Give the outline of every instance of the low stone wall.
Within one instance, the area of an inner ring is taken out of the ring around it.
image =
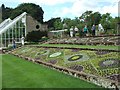
[[[25,57],[21,55],[10,53],[18,57],[22,58],[26,60],[31,61],[34,63],[40,64],[53,69],[66,74],[73,76],[80,79],[84,80],[88,82],[90,82],[102,87],[109,88],[116,88],[111,86],[113,84],[117,86],[119,84],[117,82],[112,80],[106,79],[105,78],[93,75],[82,72],[75,71],[67,68],[55,65],[51,64],[52,63],[47,63],[42,61],[33,59],[28,57]]]

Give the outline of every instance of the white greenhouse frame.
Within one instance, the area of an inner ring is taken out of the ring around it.
[[[14,38],[16,42],[16,43],[20,43],[21,41],[22,34],[25,38],[26,36],[26,17],[27,13],[25,12],[23,13],[15,18],[15,19],[12,20],[9,18],[3,21],[0,25],[0,46],[1,50],[3,48],[5,48],[12,44]]]

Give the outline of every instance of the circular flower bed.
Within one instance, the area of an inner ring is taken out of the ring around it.
[[[119,83],[120,81],[120,74],[114,74],[106,77],[109,79],[114,80],[116,81],[116,79]]]
[[[56,57],[61,55],[63,53],[59,52],[57,52],[52,54],[48,57]]]
[[[105,51],[96,51],[95,53],[98,55],[102,55],[110,53],[111,52]]]
[[[119,64],[119,60],[112,58],[108,58],[110,59],[106,59],[100,62],[99,65],[101,67],[111,67],[115,66]]]
[[[43,51],[39,52],[38,51],[37,55],[46,55],[48,52],[48,50]]]
[[[80,59],[84,56],[82,55],[75,55],[73,56],[69,58],[68,57],[68,61],[75,61]]]
[[[78,71],[83,71],[83,66],[77,65],[73,65],[75,66],[71,66],[68,68]]]
[[[48,63],[55,64],[57,63],[57,60],[52,60],[48,61]]]
[[[83,53],[79,53],[81,54],[68,55],[66,55],[64,56],[65,60],[65,63],[70,63],[74,62],[83,61],[89,60],[89,56]]]

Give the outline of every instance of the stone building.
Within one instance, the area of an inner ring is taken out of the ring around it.
[[[42,24],[40,23],[29,15],[27,15],[26,20],[26,28],[27,32],[26,33],[33,31],[39,31],[37,30],[43,31],[47,31],[48,29],[46,24]]]

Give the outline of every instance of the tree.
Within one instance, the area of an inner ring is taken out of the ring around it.
[[[43,16],[44,12],[40,6],[32,3],[23,3],[21,4],[17,7],[14,9],[13,10],[11,14],[11,17],[12,19],[16,17],[24,12],[27,12],[29,14],[35,19],[41,23],[43,23]]]
[[[94,12],[93,14],[93,11],[87,11],[83,13],[79,18],[82,22],[82,27],[83,25],[83,21],[85,26],[85,23],[88,27],[89,32],[91,33],[91,28],[93,24],[98,25],[101,19],[101,14],[98,12]]]
[[[91,13],[90,18],[92,18],[91,23],[97,25],[98,25],[101,19],[101,14],[98,12],[96,12],[92,14]]]
[[[73,20],[69,18],[64,18],[63,21],[63,23],[66,23],[68,29],[72,28],[70,27],[76,25],[74,24],[74,20]]]
[[[13,9],[8,7],[5,7],[5,5],[3,3],[1,7],[2,11],[2,20],[4,20],[10,17],[11,14]]]
[[[61,18],[59,17],[58,19],[57,17],[54,23],[55,30],[59,30],[63,28],[63,26]]]
[[[61,18],[59,17],[56,18],[52,18],[49,20],[45,22],[48,26],[49,31],[50,30],[54,30],[59,28],[60,30],[62,25],[61,24]],[[57,27],[58,26],[60,27]]]
[[[105,30],[106,33],[108,29],[112,29],[110,27],[111,20],[112,22],[112,16],[111,18],[110,13],[105,13],[107,14],[103,14],[100,22],[103,26]]]
[[[87,11],[83,13],[79,18],[84,20],[85,22],[87,19],[90,15],[91,13],[92,15],[92,11]]]
[[[112,32],[112,34],[117,34],[120,29],[118,29],[118,27],[120,23],[120,17],[116,17],[111,19],[110,20],[110,28]]]

